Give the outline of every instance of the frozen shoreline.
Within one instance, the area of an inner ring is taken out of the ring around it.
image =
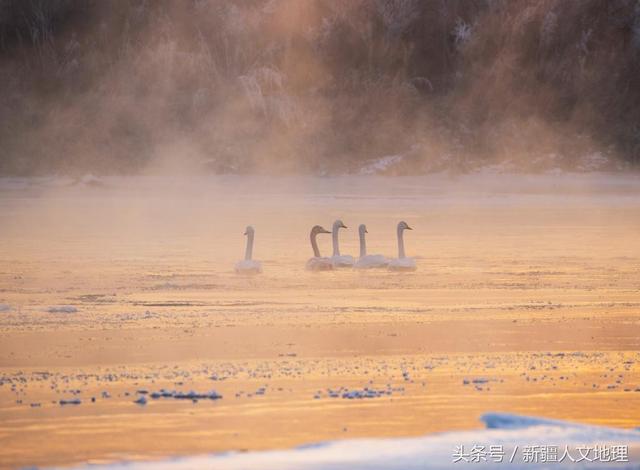
[[[519,200],[538,200],[563,198],[566,202],[585,200],[595,203],[604,199],[621,203],[635,203],[640,196],[640,173],[569,173],[547,174],[503,174],[490,171],[460,175],[443,173],[420,176],[405,176],[397,177],[365,175],[327,177],[231,175],[121,176],[97,177],[90,175],[78,178],[52,176],[27,178],[11,177],[0,177],[0,192],[10,198],[17,197],[32,199],[45,197],[50,200],[97,199],[107,197],[116,200],[128,198],[162,200],[186,200],[205,197],[214,198],[232,198],[236,204],[264,197],[285,198],[287,202],[310,202],[342,203],[357,201],[393,204],[427,200],[435,205],[464,202],[470,204],[495,204],[514,203]]]
[[[80,177],[57,175],[31,176],[0,176],[0,190],[17,190],[36,186],[56,188],[75,187],[85,187],[102,188],[151,187],[157,183],[182,183],[202,182],[233,183],[241,180],[269,184],[273,182],[293,183],[299,182],[298,188],[308,187],[308,183],[313,182],[319,185],[360,182],[365,184],[371,182],[387,183],[391,185],[395,182],[440,182],[446,184],[454,184],[464,182],[473,182],[481,187],[485,184],[512,182],[511,186],[517,189],[522,182],[534,186],[564,182],[580,187],[586,182],[614,185],[640,182],[640,172],[606,172],[602,171],[584,172],[548,172],[534,173],[500,172],[488,170],[465,173],[442,172],[411,176],[393,176],[370,174],[336,175],[328,176],[300,175],[219,174],[186,174],[109,175],[97,176],[89,173]],[[280,188],[269,186],[275,192]]]

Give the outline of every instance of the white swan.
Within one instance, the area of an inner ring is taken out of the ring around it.
[[[367,255],[366,250],[366,244],[365,235],[367,232],[366,225],[362,224],[359,227],[360,251],[360,256],[354,265],[355,268],[359,269],[382,268],[388,266],[389,262],[383,255]]]
[[[412,230],[405,221],[399,222],[397,227],[398,249],[398,258],[389,261],[388,269],[396,271],[416,271],[416,261],[412,258],[407,258],[405,255],[403,235],[404,230]]]
[[[332,263],[335,268],[348,267],[352,267],[354,264],[354,258],[349,255],[341,255],[339,250],[338,233],[340,228],[347,228],[341,220],[336,220],[333,225],[332,233],[333,251],[333,255],[331,258]]]
[[[254,237],[255,229],[251,226],[247,226],[245,233],[243,234],[247,236],[247,241],[245,255],[245,259],[237,262],[235,268],[236,273],[247,274],[256,274],[262,272],[261,262],[252,259]]]
[[[314,256],[307,261],[306,265],[306,269],[313,271],[321,271],[332,270],[333,266],[330,258],[325,257],[321,257],[316,238],[318,234],[323,233],[331,233],[322,227],[317,225],[311,229],[310,236],[310,240],[314,255]]]

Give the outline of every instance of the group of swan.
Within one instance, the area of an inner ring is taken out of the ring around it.
[[[323,271],[344,268],[366,269],[379,268],[385,268],[395,271],[412,271],[416,269],[415,259],[406,257],[405,252],[403,234],[405,230],[413,230],[406,222],[402,221],[397,224],[398,258],[388,259],[381,255],[367,255],[366,240],[367,228],[363,223],[359,227],[360,255],[357,260],[349,255],[341,255],[339,247],[339,229],[348,229],[341,220],[335,220],[331,231],[326,230],[322,226],[316,225],[310,231],[310,241],[314,256],[307,261],[306,268],[312,271]],[[248,226],[245,232],[247,240],[245,259],[237,262],[235,268],[236,272],[249,274],[262,272],[262,267],[260,262],[252,259],[253,246],[255,230],[252,226]],[[332,233],[333,253],[332,257],[322,257],[316,240],[317,234],[328,234]]]

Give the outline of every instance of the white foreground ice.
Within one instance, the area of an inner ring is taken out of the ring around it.
[[[481,468],[564,469],[587,468],[640,469],[638,450],[640,446],[640,431],[617,429],[501,413],[488,413],[482,417],[486,429],[442,433],[412,438],[366,439],[341,440],[309,445],[287,450],[238,453],[234,452],[193,457],[184,457],[152,462],[125,462],[103,466],[98,468],[137,470],[190,469],[199,468],[229,470],[251,469],[270,470],[391,470]],[[554,463],[533,462],[533,447],[558,450]],[[470,461],[474,446],[476,450],[485,449],[474,454],[486,456],[477,462]],[[596,448],[608,449],[608,453],[596,454]],[[501,448],[504,453],[502,462],[497,461]],[[461,446],[466,457],[459,460]],[[566,448],[570,454],[563,458]]]

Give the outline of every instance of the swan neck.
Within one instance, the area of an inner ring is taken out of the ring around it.
[[[340,255],[338,238],[338,233],[339,229],[334,225],[334,227],[332,233],[333,254],[333,256],[338,256]]]
[[[247,235],[247,241],[245,255],[245,260],[251,260],[252,258],[253,247],[254,237],[254,233],[250,231]]]
[[[401,259],[406,257],[405,254],[404,244],[403,235],[403,230],[402,228],[398,228],[397,234],[398,240],[398,257]]]
[[[362,258],[366,256],[366,242],[365,235],[364,231],[361,231],[359,235],[360,235],[360,257]]]
[[[316,238],[317,234],[312,232],[310,236],[310,240],[312,248],[314,253],[314,257],[320,257],[320,253],[317,242]]]

